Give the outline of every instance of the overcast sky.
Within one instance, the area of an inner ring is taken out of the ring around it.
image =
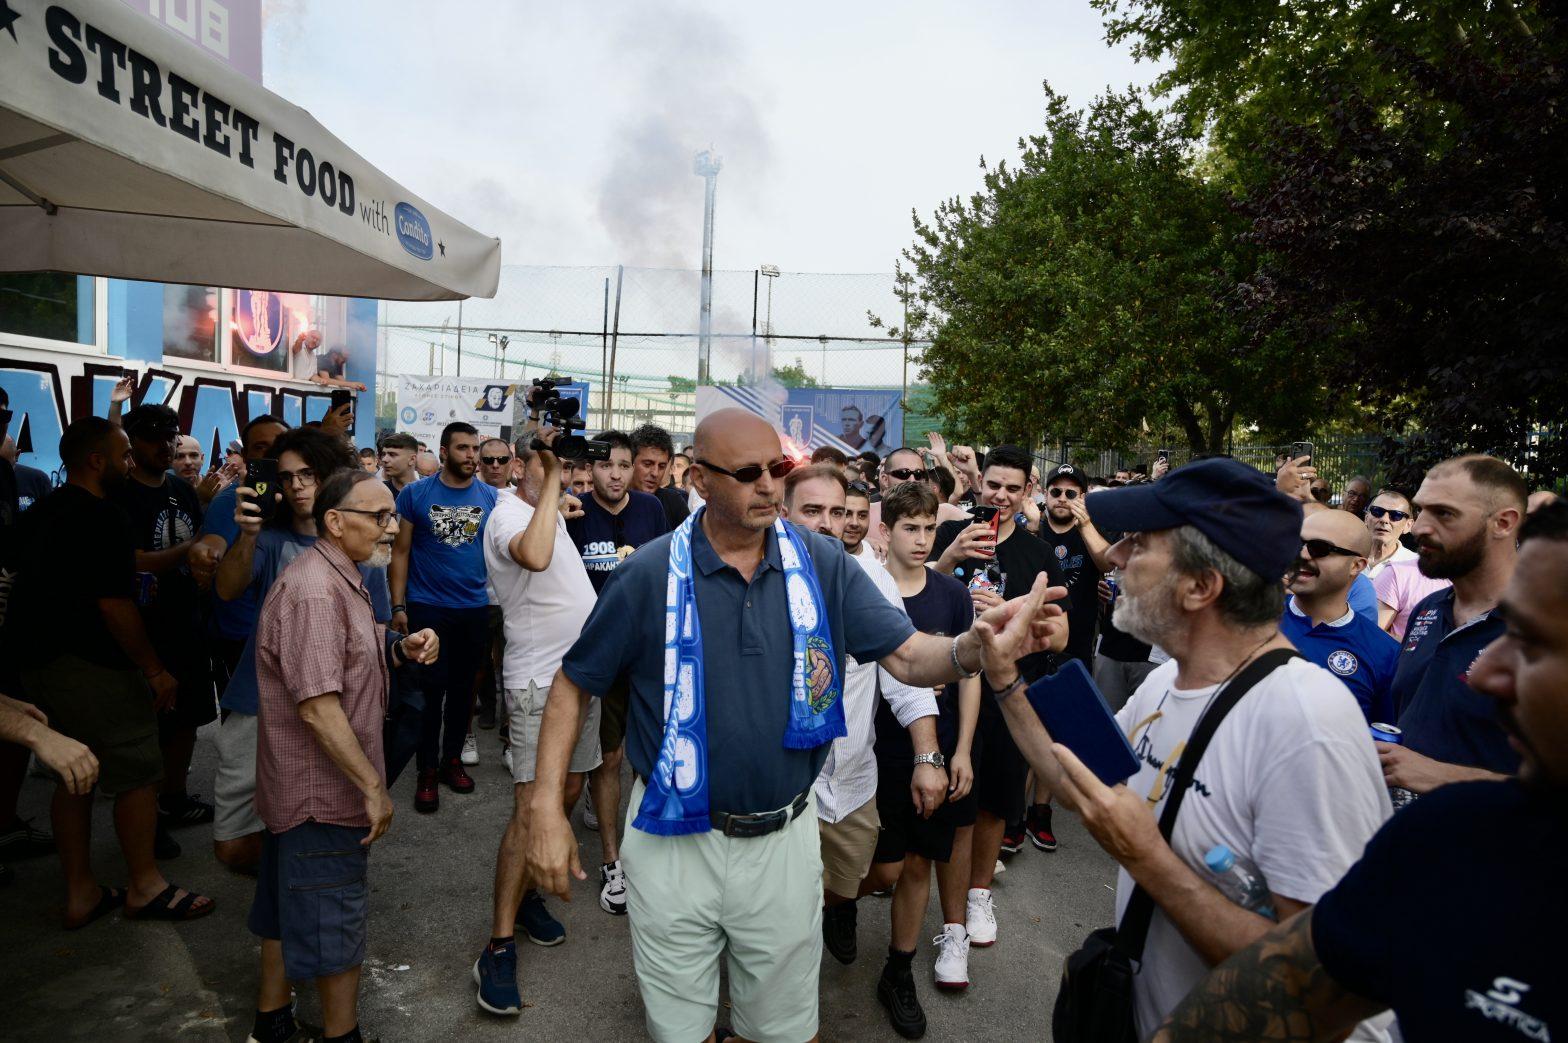
[[[268,0],[263,73],[268,87],[304,107],[374,164],[474,228],[503,239],[503,264],[699,266],[703,181],[691,172],[694,152],[711,144],[724,160],[718,183],[715,267],[747,270],[766,262],[796,272],[887,272],[911,237],[910,210],[929,215],[938,201],[979,187],[978,160],[1015,156],[1018,138],[1041,127],[1043,79],[1081,105],[1106,87],[1149,82],[1156,70],[1106,46],[1099,17],[1086,0],[848,3],[717,3],[604,0],[593,5],[490,0]]]

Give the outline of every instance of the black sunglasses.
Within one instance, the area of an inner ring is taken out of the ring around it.
[[[484,464],[494,466],[498,466],[507,463],[511,460],[511,456],[482,456],[481,459]]]
[[[1049,495],[1054,498],[1064,497],[1070,500],[1077,499],[1081,491],[1075,488],[1053,487],[1048,490]]]
[[[1411,517],[1410,513],[1403,511],[1381,507],[1376,505],[1367,507],[1367,513],[1377,519],[1387,518],[1395,523],[1403,521]]]
[[[14,415],[12,411],[6,408],[0,407],[0,425],[8,424]]]
[[[929,471],[922,469],[901,468],[889,470],[885,472],[890,476],[901,481],[924,480],[929,479]]]
[[[746,484],[757,482],[765,471],[775,479],[784,479],[796,466],[796,462],[788,457],[766,467],[754,464],[744,466],[733,471],[716,465],[702,459],[695,460],[696,464],[700,465],[711,471],[731,478],[740,483]]]
[[[853,481],[848,483],[848,491],[851,493],[857,493],[867,497],[872,492],[873,488],[869,483],[862,481]]]
[[[1341,547],[1326,539],[1308,539],[1303,541],[1303,546],[1308,556],[1315,559],[1327,557],[1333,555],[1356,557],[1362,556],[1359,552]]]

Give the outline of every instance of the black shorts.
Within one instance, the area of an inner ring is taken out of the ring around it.
[[[989,696],[985,696],[978,718],[973,758],[976,779],[974,789],[980,811],[993,815],[1010,824],[1022,821],[1026,811],[1026,796],[1024,791],[1029,771],[1028,763],[1014,742],[1004,717]]]
[[[927,820],[916,813],[910,791],[913,763],[878,760],[877,809],[881,824],[873,861],[880,863],[898,862],[911,853],[938,862],[947,862],[951,856],[955,832],[960,828],[975,824],[978,804],[973,790],[958,802],[945,801]]]
[[[167,738],[172,731],[200,727],[217,719],[217,700],[211,664],[205,640],[199,633],[172,647],[167,646],[157,649],[164,667],[179,682],[174,706],[158,714],[160,736]]]

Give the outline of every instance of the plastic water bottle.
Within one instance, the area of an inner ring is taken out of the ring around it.
[[[1251,863],[1240,859],[1223,843],[1210,848],[1205,857],[1205,863],[1221,891],[1232,901],[1246,909],[1272,920],[1278,918],[1272,903],[1272,896],[1260,871]]]

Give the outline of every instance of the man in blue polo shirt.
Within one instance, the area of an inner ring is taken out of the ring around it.
[[[778,521],[782,478],[793,468],[773,427],[751,413],[733,408],[712,414],[698,426],[693,481],[706,506],[674,532],[645,546],[617,567],[553,683],[542,723],[527,870],[539,888],[564,896],[581,874],[575,839],[560,804],[569,757],[589,694],[604,693],[621,676],[631,681],[627,755],[639,779],[631,796],[631,827],[623,847],[635,967],[650,1036],[661,1042],[713,1039],[721,954],[727,950],[734,1030],[745,1039],[811,1041],[817,1032],[822,866],[811,790],[834,737],[845,734],[838,700],[846,655],[880,663],[905,684],[935,687],[982,668],[1010,669],[1017,658],[1066,642],[1062,610],[1044,602],[1066,594],[1039,581],[1028,595],[993,608],[958,638],[919,634],[833,539]]]
[[[395,501],[401,519],[389,575],[393,615],[392,628],[404,633],[433,629],[440,639],[442,655],[435,665],[422,670],[424,702],[421,741],[415,757],[418,776],[414,800],[416,812],[433,813],[439,806],[438,776],[456,793],[471,793],[475,787],[459,758],[468,732],[479,668],[488,654],[488,599],[482,537],[487,518],[496,503],[497,489],[475,479],[481,440],[476,428],[460,420],[446,425],[440,438],[442,471],[402,488]]]
[[[1420,571],[1428,577],[1451,580],[1454,586],[1428,596],[1412,610],[1393,687],[1393,698],[1403,736],[1403,745],[1378,744],[1389,784],[1423,794],[1451,782],[1511,775],[1519,765],[1519,755],[1509,742],[1490,700],[1472,690],[1466,679],[1481,651],[1504,632],[1505,626],[1496,609],[1515,569],[1519,528],[1526,514],[1527,487],[1521,476],[1502,460],[1474,454],[1445,461],[1429,471],[1414,500],[1418,515],[1411,531],[1417,540]]]
[[[1355,579],[1363,573],[1371,550],[1371,537],[1365,525],[1351,513],[1329,510],[1306,517],[1302,529],[1303,552],[1288,587],[1292,594],[1280,623],[1281,633],[1311,661],[1330,671],[1351,690],[1368,722],[1392,722],[1394,716],[1390,691],[1399,655],[1399,643],[1378,627],[1376,617],[1363,615],[1350,607],[1347,595]]]

